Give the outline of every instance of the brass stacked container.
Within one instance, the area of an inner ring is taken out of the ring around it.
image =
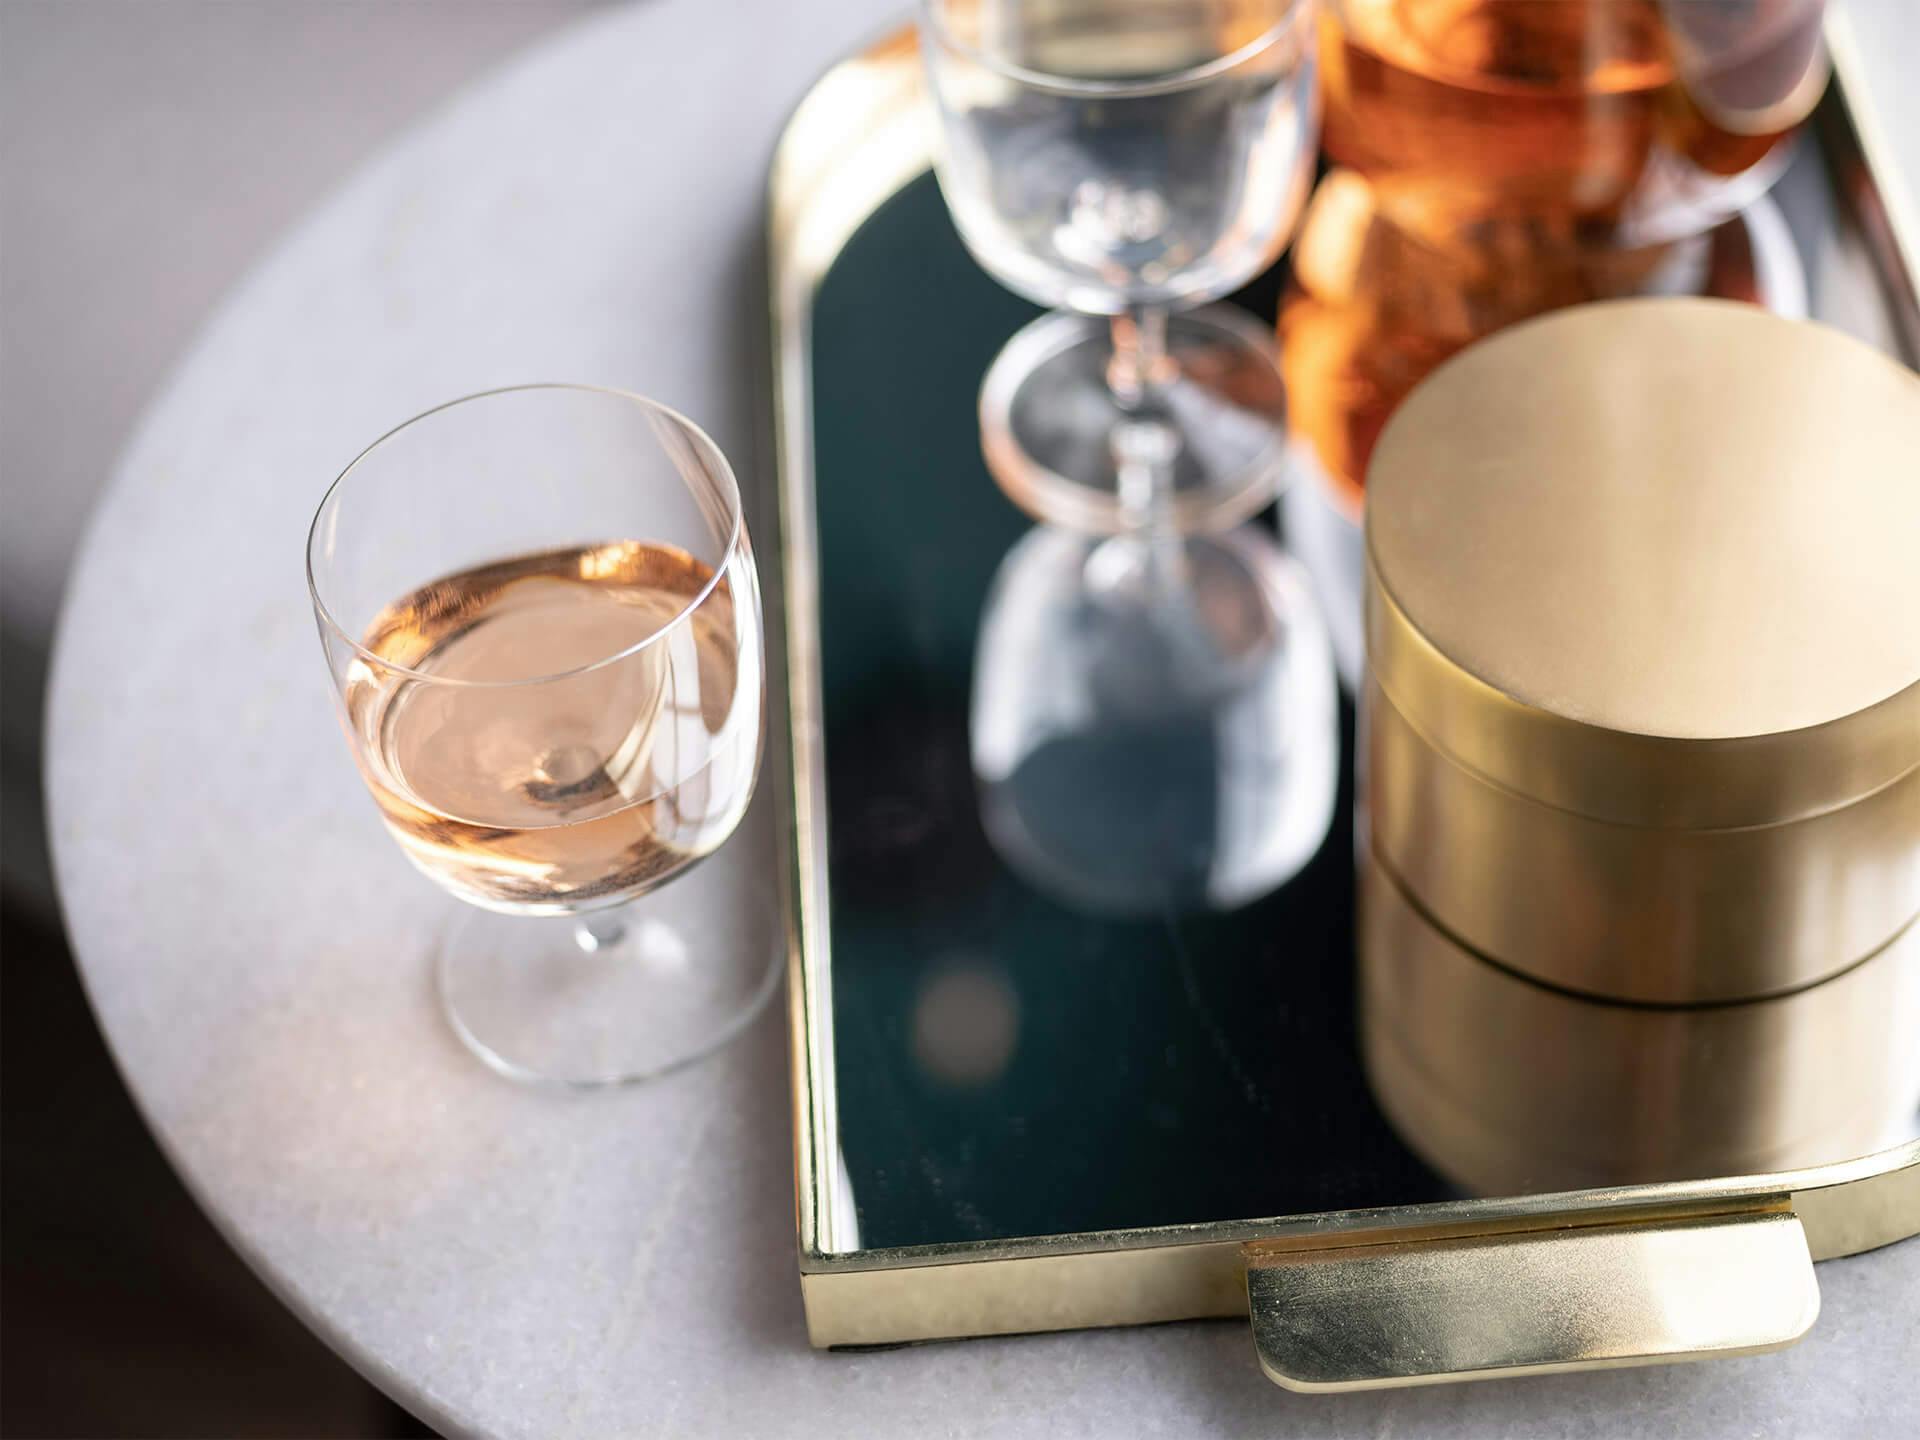
[[[1592,305],[1528,323],[1469,349],[1413,392],[1385,431],[1368,471],[1364,1036],[1376,1091],[1411,1141],[1472,1189],[1610,1183],[1762,1170],[1842,1158],[1903,1138],[1920,1108],[1920,451],[1920,377],[1840,333],[1723,302],[1663,300]]]

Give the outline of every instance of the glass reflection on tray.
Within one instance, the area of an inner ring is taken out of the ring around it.
[[[959,243],[931,176],[888,201],[849,242],[820,285],[812,314],[815,488],[834,1100],[852,1226],[835,1244],[883,1247],[1305,1211],[1451,1193],[1391,1131],[1367,1090],[1354,1040],[1352,707],[1339,696],[1314,622],[1274,619],[1299,579],[1266,522],[1204,540],[1160,539],[1172,557],[1036,525],[1003,497],[981,465],[975,397],[982,372],[1036,310],[983,275]],[[987,828],[1008,776],[1064,788],[1054,767],[1084,740],[1098,770],[1137,717],[1199,742],[1180,746],[1182,772],[1120,774],[1138,793],[1169,784],[1188,809],[1178,823],[1118,825],[1092,858],[1141,871],[1139,855],[1183,841],[1201,852],[1183,880],[1117,913],[1083,888],[1113,897],[1112,872],[1073,884],[1049,877]],[[1302,836],[1281,855],[1251,850],[1219,825],[1233,770],[1249,770],[1248,790],[1274,792],[1273,757],[1220,732],[1217,711],[1298,705],[1304,740],[1286,732],[1278,758],[1300,755],[1316,783],[1284,791]],[[1182,697],[1151,692],[1152,665],[1194,659],[1164,637],[1197,631],[1217,637]],[[1039,597],[1012,609],[995,597],[1016,590]],[[1118,619],[1135,647],[1106,648]],[[1298,681],[1291,667],[1310,661],[1321,678]],[[1162,632],[1129,627],[1144,613]]]
[[[1369,1082],[1399,1132],[1428,1161],[1472,1194],[1506,1194],[1789,1170],[1877,1152],[1913,1137],[1920,1094],[1920,926],[1911,925],[1887,947],[1831,980],[1787,996],[1726,1004],[1666,1007],[1608,1003],[1531,982],[1463,950],[1432,929],[1381,866],[1372,862],[1362,876],[1362,922],[1371,936],[1360,957],[1362,1043]]]
[[[971,747],[987,832],[1005,863],[1037,888],[1092,915],[1143,916],[1187,908],[1234,909],[1285,883],[1318,851],[1331,823],[1338,764],[1336,696],[1328,641],[1302,571],[1262,528],[1244,526],[1219,537],[1138,536],[1086,537],[1051,527],[1035,528],[1007,554],[988,599],[975,663]]]

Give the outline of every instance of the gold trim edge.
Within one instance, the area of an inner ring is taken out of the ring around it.
[[[1248,1272],[1250,1318],[1262,1371],[1289,1390],[1319,1393],[1685,1361],[1778,1351],[1798,1342],[1817,1318],[1821,1302],[1802,1221],[1781,1206],[1718,1217],[1587,1227],[1576,1234],[1481,1238],[1413,1245],[1385,1244],[1254,1260]]]

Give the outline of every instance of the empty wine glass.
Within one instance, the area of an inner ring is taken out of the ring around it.
[[[1313,172],[1315,134],[1312,0],[924,0],[922,46],[941,125],[935,166],[960,235],[976,259],[1010,289],[1057,310],[1021,330],[991,367],[981,393],[982,443],[995,478],[1013,499],[1041,518],[1106,534],[1157,522],[1185,531],[1230,526],[1269,500],[1281,469],[1284,396],[1266,335],[1222,310],[1186,311],[1230,292],[1271,265],[1290,236]]]
[[[758,585],[735,478],[714,442],[684,417],[637,395],[549,384],[500,390],[452,402],[409,421],[365,450],[329,488],[309,531],[309,588],[344,727],[365,781],[403,853],[425,874],[474,908],[442,938],[436,970],[441,998],[457,1034],[491,1066],[517,1077],[593,1087],[652,1076],[710,1052],[744,1025],[772,989],[778,958],[626,906],[714,852],[737,827],[755,787],[763,726],[762,628]]]

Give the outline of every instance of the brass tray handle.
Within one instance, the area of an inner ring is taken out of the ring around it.
[[[1246,1278],[1254,1340],[1262,1369],[1275,1383],[1297,1391],[1331,1391],[1680,1361],[1781,1350],[1804,1336],[1819,1313],[1818,1289],[1803,1225],[1783,1197],[1772,1206],[1740,1212],[1304,1250],[1249,1243]]]

